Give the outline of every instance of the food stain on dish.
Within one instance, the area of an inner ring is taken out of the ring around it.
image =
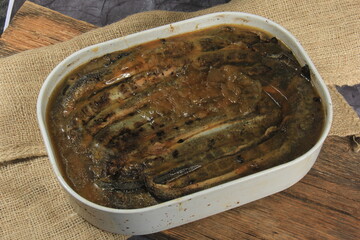
[[[248,23],[250,21],[248,19],[240,17],[238,17],[234,20],[239,21],[241,21],[245,23]]]
[[[90,50],[93,52],[98,52],[99,51],[99,47],[95,47]]]
[[[92,60],[70,73],[62,82],[53,95],[47,113],[47,120],[58,161],[63,164],[63,174],[74,190],[87,199],[100,205],[116,208],[139,208],[153,205],[221,184],[289,161],[305,153],[316,143],[322,130],[324,118],[324,112],[321,99],[312,85],[309,67],[300,65],[289,49],[277,39],[257,29],[235,25],[221,25],[165,39],[160,39],[108,54]]]

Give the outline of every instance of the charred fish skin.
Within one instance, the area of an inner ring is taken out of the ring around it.
[[[157,40],[128,49],[115,52],[93,60],[77,69],[66,77],[54,96],[48,112],[48,121],[52,130],[52,137],[58,156],[63,162],[67,179],[79,194],[101,205],[117,208],[137,208],[149,206],[209,188],[286,162],[306,152],[316,141],[320,133],[324,115],[320,99],[312,85],[310,75],[305,66],[301,67],[292,53],[277,39],[257,30],[231,25],[222,25],[170,38]]]

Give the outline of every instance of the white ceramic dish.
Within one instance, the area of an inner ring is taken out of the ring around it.
[[[112,232],[129,235],[138,235],[156,232],[171,228],[203,218],[253,201],[286,189],[298,181],[310,170],[316,159],[323,143],[329,131],[332,119],[332,107],[329,92],[314,65],[302,47],[292,34],[276,23],[262,17],[245,13],[235,12],[222,12],[202,16],[164,26],[112,40],[85,48],[73,54],[60,63],[48,76],[39,94],[37,105],[37,114],[40,128],[53,169],[59,181],[68,194],[72,205],[77,213],[91,223],[101,229]],[[287,163],[214,187],[153,206],[139,209],[114,209],[101,206],[86,200],[74,191],[66,182],[61,174],[48,133],[48,127],[46,123],[46,110],[50,96],[58,84],[69,72],[92,59],[99,57],[105,54],[157,39],[173,36],[181,33],[190,32],[220,24],[237,24],[256,27],[270,33],[285,43],[294,53],[301,65],[307,64],[311,70],[312,80],[324,103],[326,117],[323,131],[319,140],[314,147],[301,156]]]

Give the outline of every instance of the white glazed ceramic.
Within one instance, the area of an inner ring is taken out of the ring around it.
[[[37,115],[40,128],[53,169],[59,181],[68,194],[71,203],[77,213],[92,224],[101,229],[112,232],[129,235],[141,235],[160,231],[171,228],[219,213],[281,191],[289,187],[300,180],[310,169],[316,160],[322,145],[329,131],[332,119],[332,107],[329,92],[314,65],[298,41],[289,32],[279,25],[265,18],[251,14],[236,12],[222,12],[202,16],[145,31],[87,47],[73,54],[60,63],[48,76],[40,91],[37,104]],[[55,157],[54,150],[49,137],[45,114],[50,95],[61,80],[71,71],[84,63],[108,53],[131,47],[135,45],[157,39],[176,35],[181,33],[190,32],[220,24],[237,24],[256,27],[265,31],[275,36],[286,44],[294,53],[301,65],[307,64],[311,70],[312,80],[320,95],[325,108],[326,120],[320,139],[313,148],[303,155],[287,163],[214,187],[153,206],[139,209],[114,209],[101,206],[86,200],[74,191],[66,182],[61,174],[58,161]]]

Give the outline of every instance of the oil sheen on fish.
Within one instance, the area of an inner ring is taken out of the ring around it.
[[[211,28],[164,39],[160,39],[102,56],[87,63],[72,72],[65,78],[52,97],[50,106],[47,111],[47,119],[58,160],[63,164],[63,172],[69,184],[82,196],[98,204],[115,208],[139,208],[153,205],[227,182],[289,161],[301,155],[311,148],[318,139],[323,125],[324,112],[321,99],[313,87],[308,67],[300,65],[290,50],[274,37],[255,29],[232,25],[220,25]]]

